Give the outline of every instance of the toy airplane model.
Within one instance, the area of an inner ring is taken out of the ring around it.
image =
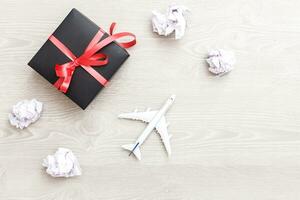
[[[137,109],[135,112],[131,113],[120,114],[118,118],[137,120],[144,121],[142,122],[148,123],[147,127],[145,129],[142,133],[138,138],[135,143],[121,146],[125,149],[130,151],[129,157],[132,153],[136,156],[137,160],[141,160],[141,154],[140,147],[144,142],[146,139],[154,129],[160,134],[162,141],[169,156],[171,153],[170,141],[171,135],[168,134],[167,128],[168,124],[164,116],[165,114],[173,103],[175,99],[175,95],[172,95],[166,102],[160,110],[156,111],[150,111],[150,109],[149,109],[145,112],[137,112]]]

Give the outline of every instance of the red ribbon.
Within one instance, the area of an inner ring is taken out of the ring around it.
[[[112,42],[120,38],[125,37],[129,37],[127,36],[134,38],[128,42],[118,42],[119,45],[124,48],[128,48],[136,44],[136,36],[133,34],[128,32],[124,32],[113,34],[116,23],[112,23],[110,27],[110,36],[109,36],[101,41],[99,41],[105,32],[101,28],[99,30],[86,48],[81,56],[77,57],[62,43],[53,35],[50,36],[49,39],[58,49],[68,57],[71,61],[60,65],[56,63],[55,68],[56,74],[59,78],[54,84],[54,86],[64,93],[66,93],[72,80],[72,76],[74,72],[77,67],[81,67],[94,77],[101,85],[105,86],[108,81],[100,74],[94,69],[90,66],[98,67],[105,66],[108,62],[108,57],[104,54],[97,52]]]

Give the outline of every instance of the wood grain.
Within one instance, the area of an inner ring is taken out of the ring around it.
[[[150,24],[151,10],[155,9],[163,11],[171,1],[161,0],[144,1],[132,0],[108,1],[93,0],[87,1],[73,1],[1,0],[0,13],[0,100],[0,199],[11,200],[85,199],[146,199],[259,200],[274,199],[295,200],[300,196],[300,67],[300,19],[299,14],[300,2],[296,0],[283,1],[277,0],[253,1],[239,0],[222,1],[216,0],[185,0],[179,1],[191,9],[189,27],[183,40],[175,41],[171,38],[162,38],[152,33]],[[84,112],[28,67],[27,63],[65,16],[74,6],[106,29],[112,21],[118,22],[118,30],[129,30],[138,36],[138,45],[129,50],[131,57],[114,77],[109,85]],[[139,162],[122,150],[119,146],[133,141],[146,126],[141,123],[117,119],[118,113],[149,107],[158,108],[171,93],[177,94],[177,100],[167,116],[170,123],[169,132],[173,134],[172,143],[173,155],[168,159],[157,134],[152,134],[143,147],[143,160]],[[41,165],[42,159],[59,147],[66,147],[73,150],[82,165],[83,173],[81,177],[69,179],[54,179],[46,175]],[[13,104],[20,100],[35,97],[46,104],[42,117],[37,123],[22,131],[15,129],[8,124],[7,116]],[[236,54],[238,62],[233,72],[221,78],[214,77],[208,73],[204,59],[209,49],[217,47],[233,50]]]

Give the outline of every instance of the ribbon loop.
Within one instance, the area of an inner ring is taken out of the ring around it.
[[[70,50],[53,35],[50,36],[49,39],[56,47],[68,57],[72,61],[59,65],[57,64],[55,67],[56,75],[60,78],[55,82],[54,86],[64,93],[66,93],[68,89],[72,79],[73,74],[77,67],[82,67],[90,74],[101,84],[104,86],[108,82],[104,77],[90,66],[98,67],[105,66],[108,62],[108,56],[102,53],[96,53],[104,47],[116,40],[123,37],[129,37],[127,36],[134,38],[128,42],[117,42],[120,46],[124,48],[128,48],[136,44],[136,36],[133,34],[128,32],[124,32],[113,34],[114,29],[117,23],[113,22],[110,27],[110,36],[100,41],[104,33],[101,29],[99,30],[85,49],[83,54],[77,58]]]

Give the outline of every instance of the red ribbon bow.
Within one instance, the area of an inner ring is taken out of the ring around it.
[[[128,32],[124,32],[113,34],[114,28],[117,23],[112,23],[110,27],[110,36],[109,36],[101,41],[99,41],[102,37],[105,32],[101,28],[99,30],[86,48],[81,56],[77,57],[62,43],[53,35],[50,36],[49,39],[56,47],[68,57],[71,61],[60,65],[56,64],[55,68],[56,74],[59,78],[54,84],[54,86],[64,93],[66,93],[68,89],[71,82],[73,73],[77,67],[81,67],[94,77],[99,83],[105,86],[108,81],[104,77],[90,66],[98,67],[105,66],[108,62],[108,57],[104,54],[97,52],[112,42],[120,38],[129,36],[133,38],[130,42],[118,42],[119,45],[124,48],[128,48],[136,44],[136,36],[133,34]]]

